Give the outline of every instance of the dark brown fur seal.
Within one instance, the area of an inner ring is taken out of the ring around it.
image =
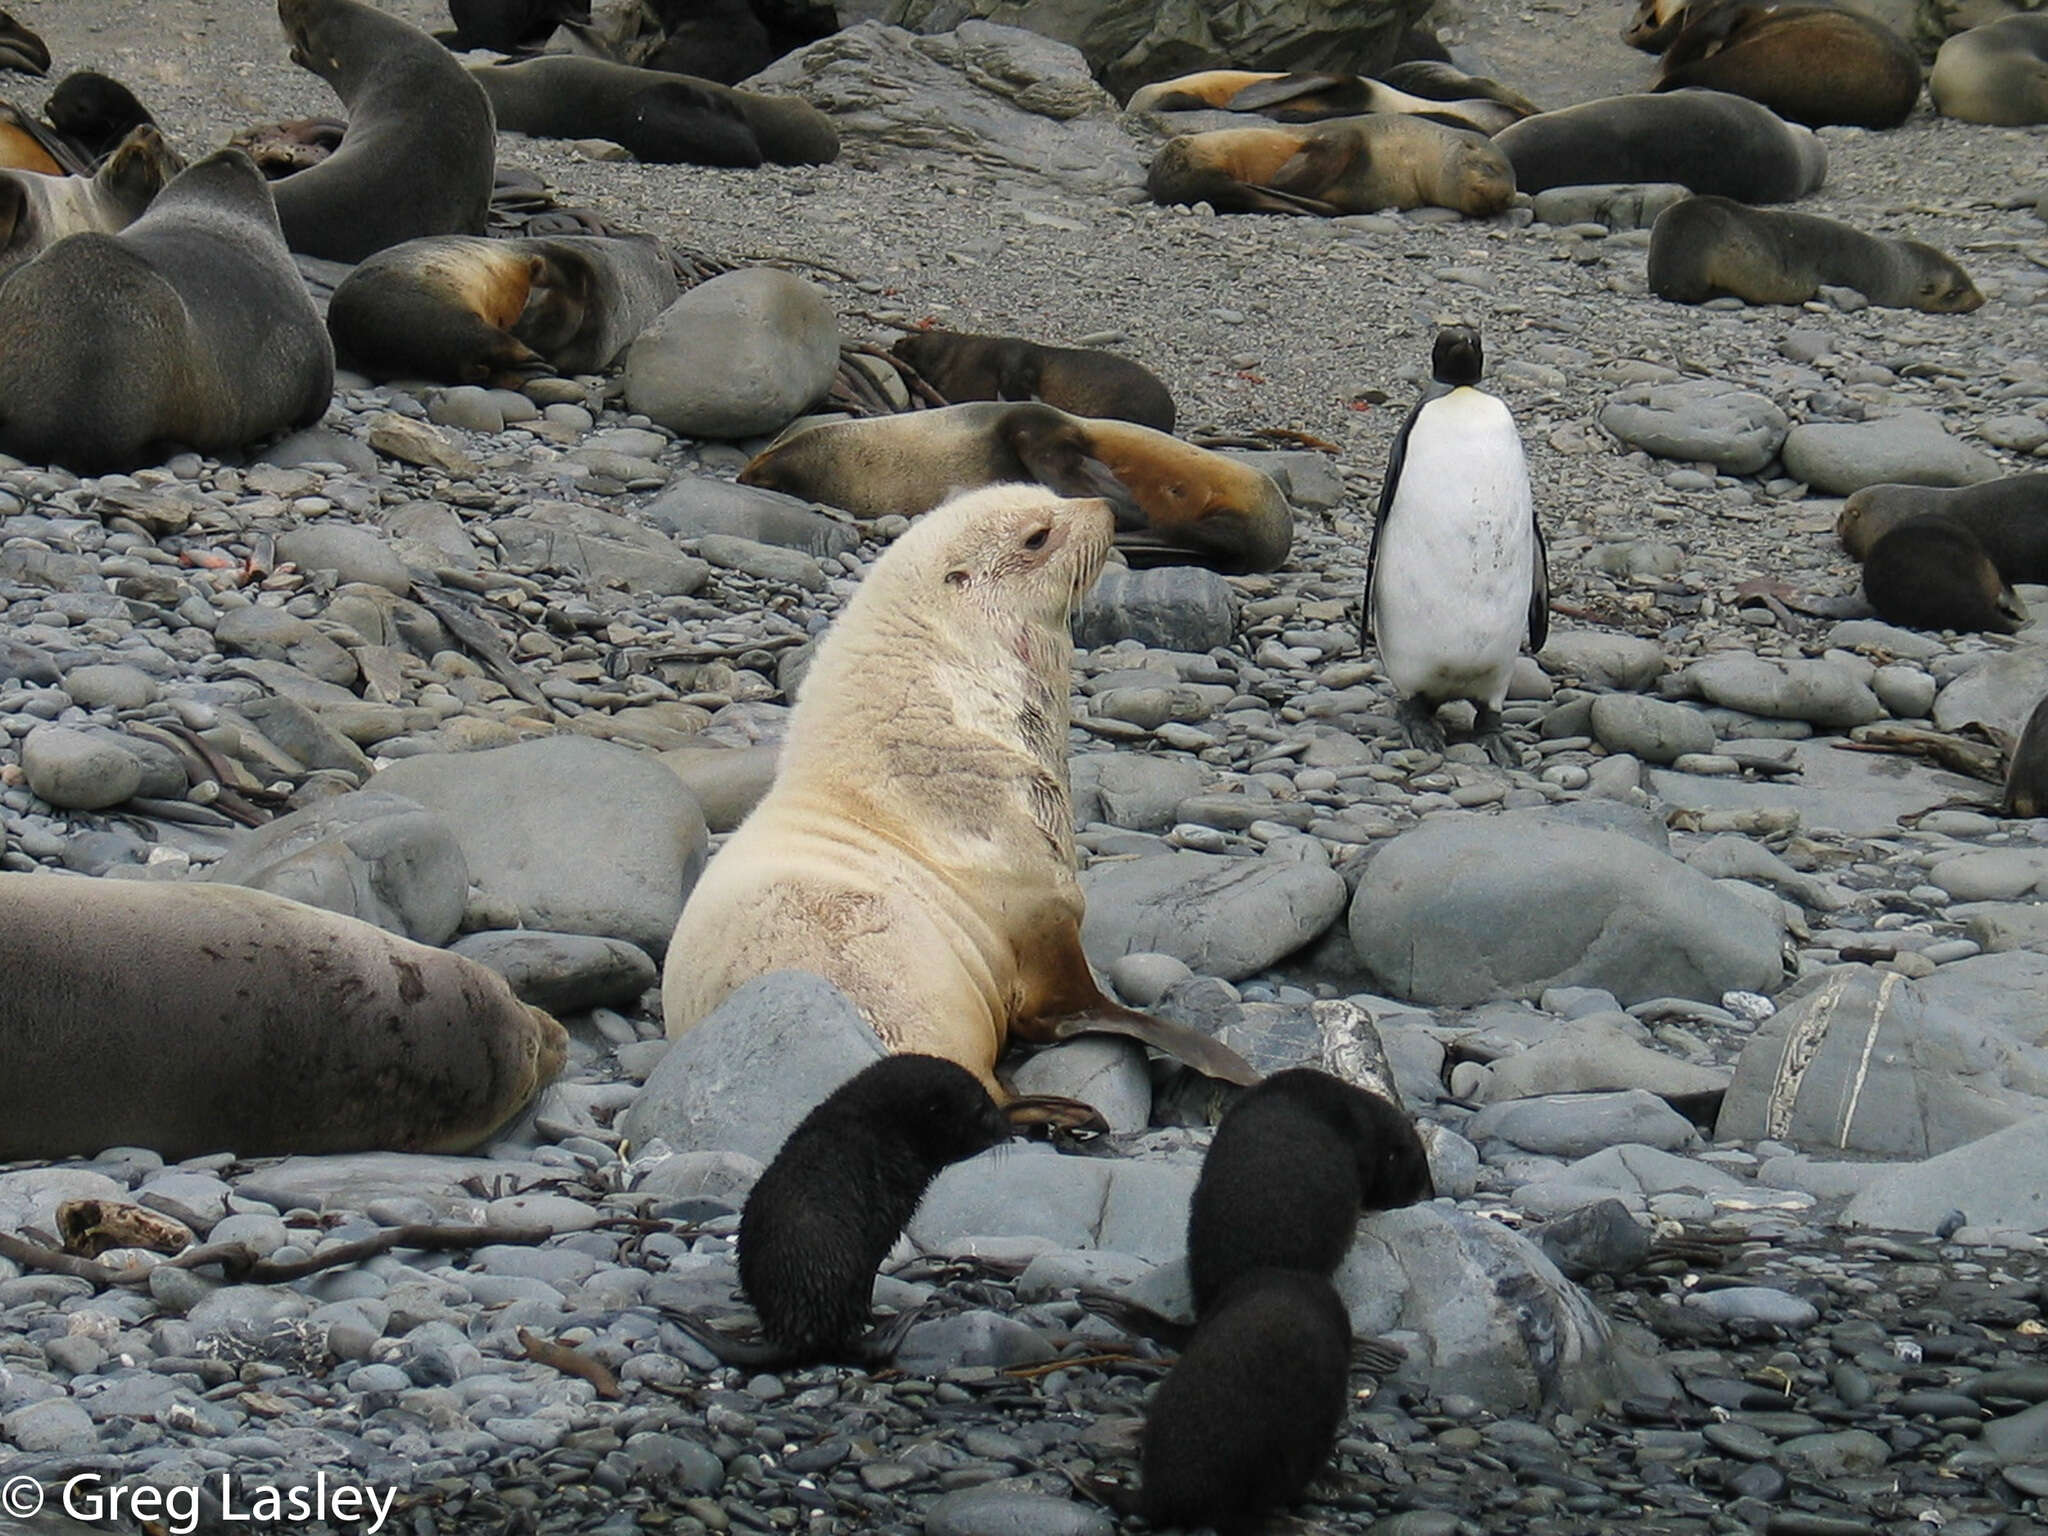
[[[1730,294],[1751,304],[1797,304],[1814,297],[1823,285],[1856,289],[1875,305],[1940,313],[1968,313],[1980,307],[1984,299],[1961,267],[1941,251],[1920,242],[1874,236],[1832,220],[1795,212],[1759,209],[1723,197],[1695,196],[1664,209],[1653,226],[1648,262],[1648,286],[1661,297],[1691,304]]]
[[[2044,699],[2031,713],[2009,759],[2002,808],[2007,817],[2033,818],[2048,815],[2048,699]]]
[[[1434,1195],[1427,1159],[1410,1117],[1385,1099],[1315,1068],[1294,1068],[1274,1074],[1237,1097],[1218,1126],[1191,1203],[1188,1236],[1189,1275],[1198,1317],[1205,1318],[1232,1284],[1252,1271],[1273,1268],[1331,1274],[1349,1248],[1359,1214],[1406,1205]]]
[[[0,975],[0,1037],[8,1042],[7,1072],[0,1081],[0,1159],[53,1159],[124,1145],[148,1147],[174,1159],[224,1150],[247,1156],[358,1151],[459,1152],[486,1140],[557,1074],[566,1056],[567,1036],[550,1016],[517,1000],[501,976],[472,961],[279,896],[231,886],[0,874]]]
[[[1038,400],[1076,416],[1133,421],[1162,432],[1172,432],[1176,413],[1171,393],[1158,377],[1138,363],[1106,351],[1041,345],[1024,339],[933,330],[904,336],[891,348],[950,402]]]
[[[1938,111],[1945,116],[1976,123],[2015,126],[2048,122],[2048,15],[2027,13],[2007,16],[1949,38],[1939,49],[1929,81],[1930,95]]]
[[[102,160],[115,151],[136,127],[157,127],[153,117],[126,86],[106,75],[90,71],[72,72],[59,83],[45,104],[44,112],[54,129],[72,139],[97,160]]]
[[[47,74],[51,61],[49,50],[41,38],[9,13],[0,10],[0,67],[40,76]]]
[[[1866,487],[1847,497],[1835,527],[1845,552],[1862,560],[1880,537],[1910,518],[1935,514],[1968,529],[2007,583],[2048,584],[2048,471],[2006,477],[1966,487],[1948,488],[1885,484]]]
[[[1835,124],[1890,128],[1906,120],[1917,101],[1921,84],[1920,64],[1910,45],[1883,23],[1851,11],[1823,6],[1717,5],[1702,15],[1695,13],[1671,42],[1652,89],[1659,92],[1690,86],[1726,91],[1761,103],[1787,120],[1813,127]]]
[[[341,359],[374,378],[409,377],[511,386],[545,373],[600,373],[676,297],[677,283],[666,251],[650,236],[493,239],[468,236],[440,236],[410,241],[378,253],[351,271],[335,289],[326,320]]]
[[[491,97],[500,129],[551,138],[601,137],[617,143],[647,163],[688,163],[749,168],[763,164],[824,164],[838,157],[838,137],[829,117],[801,99],[732,89],[712,81],[583,57],[556,55],[505,65],[471,67],[470,74]]]
[[[84,472],[133,467],[169,441],[214,454],[320,419],[332,398],[333,350],[325,329],[283,241],[267,185],[245,155],[231,150],[212,155],[179,175],[136,222],[117,234],[83,233],[59,242],[0,281],[0,446],[19,456]]]
[[[755,457],[740,473],[740,482],[815,499],[863,517],[914,516],[935,506],[959,489],[1017,481],[1040,483],[1067,496],[1107,498],[1117,510],[1118,545],[1136,562],[1186,563],[1190,558],[1227,573],[1272,570],[1285,561],[1292,539],[1293,512],[1269,476],[1237,460],[1132,423],[1075,417],[1040,403],[977,403],[856,420],[796,425]]]
[[[1139,1509],[1154,1527],[1213,1527],[1223,1536],[1241,1536],[1259,1528],[1269,1510],[1296,1500],[1326,1462],[1347,1413],[1351,1333],[1347,1310],[1328,1278],[1318,1273],[1259,1268],[1242,1275],[1226,1288],[1150,1401],[1143,1441]]]
[[[152,126],[136,129],[93,177],[55,177],[20,171],[0,171],[0,275],[11,271],[66,236],[86,231],[113,233],[133,223],[177,173],[179,163]]]
[[[432,234],[484,234],[493,184],[495,133],[489,100],[445,49],[423,32],[358,0],[278,0],[278,13],[296,63],[324,78],[347,109],[348,126],[339,148],[319,163],[279,182],[275,190],[278,217],[293,252],[353,263],[405,240]]]
[[[801,1121],[756,1183],[744,1206],[738,1237],[738,1274],[774,1355],[745,1362],[757,1366],[876,1358],[864,1339],[871,1319],[870,1300],[876,1272],[935,1178],[945,1167],[1009,1140],[1014,1127],[973,1074],[949,1059],[901,1053],[878,1060],[840,1086]]]
[[[1430,206],[1446,207],[1477,218],[1504,210],[1516,190],[1515,172],[1487,137],[1410,115],[1375,115],[1334,120],[1307,126],[1228,129],[1176,137],[1161,148],[1148,173],[1147,192],[1159,204],[1206,202],[1219,211],[1336,215]]]
[[[1787,123],[1761,104],[1723,92],[1688,89],[1653,95],[1626,95],[1593,101],[1527,118],[1501,131],[1492,142],[1513,164],[1517,188],[1532,194],[1560,186],[1614,183],[1676,182],[1699,194],[1719,195],[1751,203],[1787,202],[1819,188],[1826,174],[1827,151],[1810,129]]]
[[[1910,628],[2010,634],[2025,621],[2025,610],[1977,539],[1965,527],[1942,516],[1909,518],[1876,540],[1863,564],[1863,588],[1871,604],[1886,621]]]
[[[448,0],[449,14],[454,25],[452,31],[435,37],[456,50],[486,49],[502,53],[517,53],[542,46],[562,24],[588,25],[593,17],[589,0]]]

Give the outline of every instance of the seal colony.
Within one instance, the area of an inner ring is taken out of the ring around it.
[[[675,928],[663,976],[663,1014],[671,1037],[688,1032],[742,982],[777,969],[811,970],[841,987],[890,1051],[936,1055],[957,1063],[1006,1100],[994,1069],[1012,1036],[1042,1044],[1090,1029],[1130,1035],[1235,1082],[1257,1077],[1235,1055],[1206,1037],[1118,1006],[1102,995],[1083,952],[1066,763],[1071,609],[1098,574],[1112,544],[1110,506],[1011,485],[965,494],[922,518],[876,564],[820,644],[790,718],[773,786],[700,877]]]

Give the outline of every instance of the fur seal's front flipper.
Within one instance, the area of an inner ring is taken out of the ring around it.
[[[1119,535],[1149,527],[1148,516],[1131,491],[1102,461],[1090,455],[1088,439],[1067,420],[1042,420],[1036,415],[1022,417],[1001,429],[1009,450],[1032,478],[1060,495],[1075,498],[1101,498],[1111,505]]]
[[[1013,1095],[1002,1107],[1003,1116],[1020,1132],[1042,1130],[1053,1136],[1080,1133],[1094,1135],[1107,1134],[1111,1128],[1096,1109],[1083,1101],[1054,1095]]]
[[[1227,110],[1281,116],[1272,109],[1292,106],[1284,118],[1295,120],[1354,115],[1370,109],[1371,85],[1357,76],[1314,72],[1299,72],[1248,85],[1231,97]]]

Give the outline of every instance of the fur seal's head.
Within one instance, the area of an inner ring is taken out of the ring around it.
[[[1453,387],[1476,385],[1483,374],[1483,347],[1478,329],[1467,326],[1449,326],[1439,331],[1435,339],[1432,352],[1432,374],[1436,382]]]
[[[1845,553],[1858,560],[1864,559],[1880,537],[1907,519],[1937,511],[1943,496],[1939,488],[1887,483],[1865,487],[1852,493],[1843,504],[1835,523],[1835,532]]]
[[[1112,543],[1115,524],[1110,502],[1100,499],[1066,499],[1040,486],[1008,484],[989,487],[950,499],[923,517],[890,553],[920,571],[920,586],[935,583],[948,608],[972,608],[1064,632],[1068,615],[1098,576]]]
[[[182,168],[181,159],[165,142],[154,125],[144,125],[133,128],[98,172],[96,180],[137,216]]]
[[[1507,208],[1517,189],[1512,163],[1484,134],[1459,128],[1444,149],[1439,200],[1469,217],[1492,217]]]
[[[1982,306],[1984,297],[1961,267],[1943,252],[1922,242],[1906,240],[1901,243],[1909,254],[1913,274],[1910,294],[1905,297],[1912,308],[1931,313],[1969,313]]]

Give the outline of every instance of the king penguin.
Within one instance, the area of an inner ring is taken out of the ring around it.
[[[1541,529],[1536,522],[1525,455],[1514,420],[1502,401],[1476,387],[1484,368],[1480,335],[1470,326],[1439,330],[1431,354],[1434,384],[1407,416],[1392,450],[1369,550],[1361,640],[1375,638],[1389,679],[1402,697],[1399,720],[1408,745],[1441,752],[1445,738],[1434,717],[1442,703],[1465,698],[1477,706],[1476,734],[1490,757],[1505,768],[1517,761],[1502,733],[1500,712],[1523,641],[1539,650],[1547,637],[1547,564]]]

